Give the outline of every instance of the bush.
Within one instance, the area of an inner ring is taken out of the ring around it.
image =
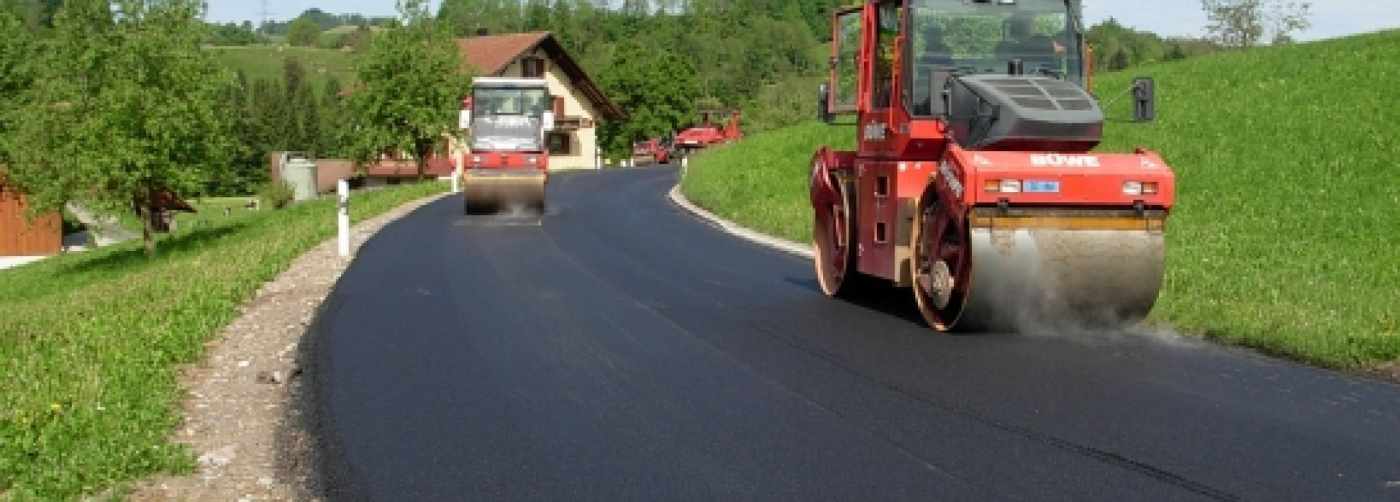
[[[269,181],[262,186],[258,193],[258,197],[262,205],[275,209],[281,209],[287,206],[293,201],[295,194],[293,187],[284,181]]]
[[[826,79],[822,75],[795,75],[763,87],[745,109],[742,128],[745,134],[756,134],[814,120],[817,113],[817,93],[819,84]]]

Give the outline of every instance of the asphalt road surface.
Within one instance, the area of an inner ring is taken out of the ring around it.
[[[310,365],[314,427],[322,446],[321,481],[333,499],[759,500],[1400,500],[1400,388],[1152,333],[940,336],[921,325],[907,292],[890,292],[861,305],[828,299],[819,293],[810,262],[733,239],[672,206],[664,195],[676,180],[673,169],[638,169],[554,176],[549,189],[550,211],[539,226],[509,226],[465,218],[459,198],[445,198],[386,228],[360,251],[316,325]]]

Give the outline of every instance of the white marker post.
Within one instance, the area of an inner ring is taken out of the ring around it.
[[[460,193],[461,189],[460,184],[463,172],[463,163],[464,155],[461,151],[454,154],[454,162],[455,166],[451,184],[452,193]]]
[[[338,229],[338,248],[339,256],[347,258],[350,254],[350,227],[349,204],[349,186],[347,180],[340,180],[337,185],[338,199],[338,213],[337,217]]]

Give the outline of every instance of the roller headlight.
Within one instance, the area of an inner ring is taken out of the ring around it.
[[[1144,185],[1142,182],[1134,181],[1128,181],[1123,184],[1123,192],[1125,195],[1136,196],[1141,196],[1144,192]]]

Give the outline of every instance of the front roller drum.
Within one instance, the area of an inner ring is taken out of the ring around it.
[[[813,236],[815,255],[814,263],[820,288],[828,297],[845,297],[852,293],[859,274],[857,270],[856,210],[854,192],[849,182],[842,181],[827,171],[819,159],[814,167],[812,183],[812,200],[814,207]]]
[[[940,330],[1038,332],[1084,329],[1118,329],[1139,323],[1149,314],[1161,289],[1165,265],[1164,212],[1035,211],[1016,214],[999,213],[997,209],[977,209],[956,235],[944,235],[940,244],[920,246],[920,251],[942,246],[941,259],[924,259],[935,253],[919,252],[920,276],[916,283],[916,297],[926,318]],[[947,249],[949,243],[956,243],[952,252]]]
[[[539,215],[544,213],[546,177],[545,172],[534,170],[502,170],[469,170],[464,173],[463,182],[464,210],[466,214],[530,214]]]

